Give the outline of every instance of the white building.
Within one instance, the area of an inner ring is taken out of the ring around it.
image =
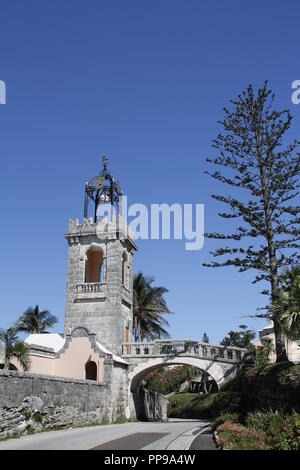
[[[274,330],[273,321],[270,321],[269,325],[259,330],[258,331],[259,339],[255,342],[255,346],[262,346],[261,339],[266,337],[271,338],[274,346],[274,350],[269,356],[270,362],[276,362],[275,347],[275,337]],[[300,363],[300,339],[293,341],[285,337],[285,345],[287,353],[289,360],[296,363]]]

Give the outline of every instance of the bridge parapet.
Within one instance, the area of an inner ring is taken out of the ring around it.
[[[183,340],[156,340],[152,342],[144,342],[126,343],[122,344],[122,356],[125,358],[139,358],[162,357],[187,356],[210,360],[237,364],[241,363],[242,359],[246,352],[246,350],[241,348],[198,342],[185,339]]]

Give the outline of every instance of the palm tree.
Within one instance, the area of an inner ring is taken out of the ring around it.
[[[296,266],[288,269],[281,276],[282,287],[280,290],[278,299],[270,309],[273,315],[278,315],[280,325],[287,337],[293,340],[300,338],[300,266]]]
[[[16,332],[25,332],[33,334],[47,333],[46,329],[51,327],[59,321],[55,316],[51,315],[49,311],[46,310],[40,311],[37,304],[34,309],[30,307],[27,309],[17,322],[15,326]]]
[[[0,341],[4,342],[5,354],[5,362],[4,369],[10,369],[10,360],[14,357],[19,361],[24,370],[24,371],[28,371],[30,367],[29,346],[22,341],[18,339],[16,330],[12,327],[6,330],[0,329]]]
[[[133,287],[133,323],[134,337],[135,341],[151,340],[164,337],[170,337],[165,327],[169,327],[169,322],[162,316],[165,314],[171,314],[163,295],[168,292],[168,289],[161,287],[153,287],[154,278],[150,276],[145,276],[140,272],[134,276]]]

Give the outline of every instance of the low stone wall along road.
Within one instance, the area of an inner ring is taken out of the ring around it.
[[[214,448],[211,433],[209,437],[206,433],[209,423],[206,421],[194,420],[182,420],[172,419],[167,422],[141,422],[121,424],[104,425],[58,431],[47,432],[43,433],[25,436],[17,439],[10,439],[6,441],[0,442],[0,450],[99,450],[188,450],[192,446],[193,451],[199,444],[199,449],[206,450]],[[201,438],[203,432],[203,443]]]

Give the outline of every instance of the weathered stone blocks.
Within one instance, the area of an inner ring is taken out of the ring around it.
[[[136,247],[123,221],[119,223],[120,231],[113,230],[113,225],[100,221],[94,225],[91,220],[84,220],[83,224],[79,224],[78,220],[70,221],[69,228],[69,233],[65,235],[69,244],[68,269],[66,298],[65,335],[75,328],[82,325],[86,326],[91,333],[96,333],[97,340],[109,350],[119,355],[121,354],[121,344],[126,341],[126,334],[130,339],[132,332],[132,315],[133,257]],[[85,282],[85,271],[86,253],[92,247],[97,247],[103,251],[103,278],[102,283],[97,293],[90,292],[78,293],[77,287]],[[125,253],[126,261],[127,286],[124,286],[124,268],[122,268],[122,257]],[[123,308],[125,303],[128,308]]]

